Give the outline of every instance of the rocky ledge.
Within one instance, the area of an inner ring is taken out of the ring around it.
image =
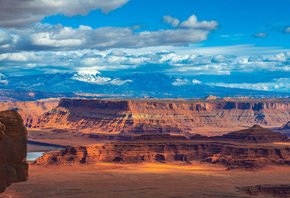
[[[28,165],[26,161],[27,151],[27,131],[23,123],[21,116],[14,110],[9,110],[11,111],[6,111],[0,112],[0,193],[3,193],[7,187],[11,185],[12,183],[26,181],[28,177]]]
[[[182,136],[162,135],[142,135],[130,141],[124,142],[113,143],[101,145],[75,146],[65,148],[58,152],[47,154],[37,159],[34,163],[41,165],[61,165],[84,164],[91,164],[104,162],[127,163],[138,163],[147,162],[151,163],[162,162],[162,163],[179,161],[193,163],[197,161],[225,165],[229,169],[243,168],[244,169],[252,169],[261,168],[268,165],[290,165],[290,144],[263,143],[257,144],[233,141],[223,139],[189,140]]]

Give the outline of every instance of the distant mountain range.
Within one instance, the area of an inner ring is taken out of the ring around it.
[[[6,92],[12,93],[12,92],[16,93],[20,91],[29,93],[32,92],[37,92],[39,97],[30,100],[49,98],[50,94],[53,97],[72,97],[76,95],[97,94],[101,95],[104,97],[143,97],[166,98],[200,98],[205,97],[208,95],[214,95],[220,97],[237,97],[241,96],[262,97],[288,97],[290,93],[284,92],[261,91],[242,89],[230,88],[206,85],[195,79],[191,80],[186,78],[170,76],[160,73],[137,73],[130,76],[121,77],[105,76],[100,73],[92,73],[81,72],[77,73],[57,73],[23,76],[9,76],[1,74],[0,77],[0,89],[2,89],[2,96],[5,96]],[[21,100],[21,96],[19,96],[17,100]]]

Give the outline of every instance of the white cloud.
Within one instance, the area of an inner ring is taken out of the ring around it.
[[[202,82],[198,80],[194,79],[192,81],[193,84],[202,84]]]
[[[257,83],[208,83],[208,85],[219,86],[223,87],[236,88],[249,89],[258,90],[262,90],[266,91],[270,90],[275,91],[289,91],[290,89],[290,78],[278,78],[280,79],[275,79],[271,82]]]
[[[180,78],[176,79],[176,81],[172,83],[172,85],[177,86],[189,85],[190,83],[190,81],[186,79],[178,79]]]
[[[0,0],[0,27],[23,27],[27,25],[32,23],[41,21],[46,16],[56,15],[59,14],[70,17],[76,15],[87,15],[91,10],[101,9],[105,14],[125,4],[130,0],[66,0]]]
[[[196,28],[200,29],[213,30],[218,28],[219,23],[215,21],[204,21],[198,22],[197,17],[194,15],[191,16],[185,21],[180,24],[180,27],[185,28]]]
[[[257,33],[259,34],[254,34],[253,37],[258,38],[263,38],[268,36],[268,34],[266,33]]]
[[[288,52],[262,56],[241,56],[237,57],[228,55],[221,55],[199,54],[196,53],[180,55],[171,51],[142,52],[123,49],[123,50],[102,51],[92,50],[62,51],[21,52],[15,53],[8,53],[0,54],[0,62],[1,60],[0,72],[12,72],[24,70],[33,72],[36,68],[39,71],[57,70],[72,71],[86,71],[86,73],[95,74],[95,70],[100,71],[113,71],[123,70],[146,69],[147,66],[154,65],[154,69],[161,72],[165,72],[177,74],[194,75],[198,75],[202,74],[209,75],[229,75],[233,72],[246,72],[273,71],[286,72],[290,71],[290,53]]]
[[[123,28],[119,27],[104,27],[93,29],[88,26],[81,26],[75,29],[70,27],[65,27],[59,24],[58,25],[40,24],[36,24],[30,27],[18,29],[5,29],[0,33],[6,35],[4,40],[0,44],[0,53],[11,51],[23,50],[27,51],[34,50],[64,50],[87,49],[92,49],[105,50],[113,48],[138,48],[156,46],[187,45],[191,43],[198,43],[207,39],[207,35],[211,32],[209,30],[195,29],[172,29],[152,31],[134,32],[132,28],[127,27]]]
[[[169,15],[167,15],[163,17],[163,23],[171,24],[173,28],[174,27],[177,27],[179,25],[180,21],[180,20],[176,18],[173,18]]]
[[[129,82],[129,83],[134,81],[130,80],[127,80],[113,79],[114,80],[110,81],[110,84],[114,85],[118,85],[119,86],[124,84],[128,82]]]
[[[285,29],[285,33],[288,33],[286,34],[290,33],[290,27],[288,27]]]
[[[288,58],[288,60],[290,60],[290,56],[285,53],[281,53],[277,54],[266,59],[269,61],[282,62],[286,62]]]

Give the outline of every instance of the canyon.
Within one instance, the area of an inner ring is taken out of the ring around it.
[[[234,130],[238,130],[256,124],[267,127],[276,127],[288,122],[290,119],[290,99],[271,98],[267,99],[241,98],[226,98],[222,99],[214,97],[210,97],[206,99],[185,100],[181,99],[169,99],[165,100],[157,99],[134,99],[128,100],[106,99],[64,99],[49,101],[36,101],[5,103],[0,103],[0,110],[6,110],[13,109],[18,111],[23,118],[25,126],[29,129],[49,129],[61,133],[71,132],[84,134],[88,137],[95,137],[101,139],[117,139],[122,140],[122,136],[131,136],[143,134],[162,134],[166,133],[187,135],[199,133],[209,136],[213,136],[227,133]]]
[[[4,111],[0,112],[0,193],[3,193],[7,187],[11,185],[12,183],[26,181],[28,178],[28,163],[26,162],[27,150],[27,130],[23,124],[21,116],[17,112],[12,110],[13,111]]]

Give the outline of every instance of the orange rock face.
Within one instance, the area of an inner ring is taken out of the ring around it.
[[[150,136],[143,136],[136,138],[131,141],[106,144],[102,145],[74,146],[68,147],[58,152],[47,154],[37,159],[35,163],[42,165],[48,164],[53,165],[91,164],[103,162],[132,163],[137,163],[148,162],[152,163],[159,162],[172,162],[179,161],[188,162],[201,161],[225,165],[228,169],[241,168],[249,169],[258,168],[268,165],[290,165],[290,145],[262,144],[252,144],[218,141],[205,141],[188,140],[184,137],[180,136],[159,136],[152,135]]]
[[[196,128],[207,127],[219,127],[219,128],[235,126],[248,126],[254,124],[259,124],[269,126],[275,126],[290,120],[290,100],[281,100],[277,99],[273,100],[251,99],[235,101],[227,101],[223,100],[213,101],[208,101],[202,100],[196,101],[174,100],[116,100],[97,100],[75,99],[62,99],[57,107],[52,109],[41,118],[37,127],[49,127],[61,129],[78,130],[84,133],[117,133],[142,134],[149,133],[153,134],[168,133],[179,134],[187,132],[194,133]]]
[[[32,101],[28,101],[26,102],[22,102],[4,103],[0,103],[0,111],[11,110],[15,110],[22,116],[23,120],[25,126],[29,128],[35,128],[41,118],[41,116],[58,105],[58,101],[52,102]]]
[[[5,189],[13,183],[17,182],[26,181],[28,177],[28,164],[26,163],[27,147],[27,130],[23,124],[21,116],[17,112],[12,110],[13,111],[8,111],[0,112],[0,193],[4,192]]]

